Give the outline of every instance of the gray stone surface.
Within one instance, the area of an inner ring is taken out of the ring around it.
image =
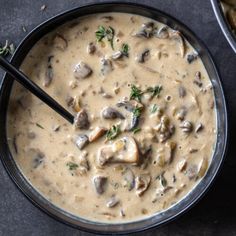
[[[223,169],[212,187],[206,196],[191,210],[173,222],[158,229],[135,235],[156,235],[160,236],[169,235],[194,235],[219,236],[236,235],[236,192],[235,188],[236,172],[236,161],[235,157],[236,149],[236,136],[234,132],[236,128],[236,56],[226,41],[217,23],[210,4],[210,0],[136,0],[135,2],[144,2],[148,5],[153,6],[167,12],[183,22],[195,32],[204,42],[209,48],[219,69],[228,102],[228,107],[230,118],[230,143],[227,157]],[[90,234],[76,230],[56,221],[42,212],[27,200],[12,182],[0,163],[0,236],[35,235],[71,235],[86,236]],[[18,0],[0,0],[0,42],[4,42],[8,38],[17,45],[26,34],[21,30],[24,25],[28,31],[32,29],[37,25],[50,17],[73,7],[79,6],[85,3],[96,2],[89,0]],[[39,11],[42,4],[47,4],[47,9],[43,12]],[[0,79],[4,73],[0,71]]]

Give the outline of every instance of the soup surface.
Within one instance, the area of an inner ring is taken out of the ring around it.
[[[198,55],[181,33],[153,20],[136,15],[121,13],[109,13],[86,16],[65,24],[41,39],[31,50],[22,64],[21,70],[55,99],[75,115],[75,122],[73,126],[19,85],[14,83],[8,114],[8,136],[12,154],[21,171],[28,180],[43,196],[56,205],[71,213],[90,220],[105,222],[116,222],[131,221],[150,216],[170,207],[189,193],[204,175],[211,161],[216,138],[216,116],[212,86],[204,66]]]

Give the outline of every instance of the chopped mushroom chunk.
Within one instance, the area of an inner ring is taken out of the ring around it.
[[[84,79],[88,77],[92,74],[92,70],[89,66],[89,65],[83,62],[80,62],[80,63],[76,65],[74,71],[74,75],[76,79]]]
[[[60,35],[61,34],[56,34],[55,38],[54,39],[54,43],[53,41],[55,48],[56,48],[62,51],[63,51],[67,48],[68,44],[67,41],[64,36]]]
[[[148,174],[143,174],[141,175],[136,177],[135,179],[135,183],[136,193],[139,197],[143,195],[144,193],[148,188],[150,184],[151,180],[151,176]]]
[[[106,145],[100,148],[98,152],[98,164],[100,165],[104,165],[107,163],[124,163],[137,164],[139,160],[139,154],[137,145],[134,139],[130,137],[124,137],[120,139],[119,139],[111,144]]]
[[[93,179],[93,184],[94,182],[95,189],[97,193],[98,194],[100,195],[104,193],[105,189],[105,186],[107,181],[107,177],[103,176],[95,176]]]
[[[88,129],[90,124],[89,121],[87,112],[83,109],[81,111],[77,113],[74,119],[74,124],[75,128],[82,129]]]

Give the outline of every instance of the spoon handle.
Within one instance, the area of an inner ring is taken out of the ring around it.
[[[71,123],[73,124],[74,120],[74,116],[71,114],[63,107],[56,101],[43,90],[36,84],[32,81],[23,73],[17,69],[5,59],[1,56],[0,57],[0,67],[1,67],[7,72],[17,81],[32,93],[41,100],[58,113]]]

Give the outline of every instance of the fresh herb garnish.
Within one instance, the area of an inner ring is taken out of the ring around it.
[[[162,173],[155,178],[161,181],[160,182],[160,183],[164,189],[167,185],[167,181],[164,176],[164,172]]]
[[[135,117],[140,117],[141,116],[142,108],[143,107],[135,107],[133,111],[132,112]]]
[[[151,114],[152,113],[155,113],[157,111],[158,107],[156,104],[153,104],[150,109]]]
[[[129,48],[128,44],[123,44],[122,47],[121,51],[124,56],[128,57],[129,49]]]
[[[106,139],[108,140],[112,140],[116,138],[120,133],[121,132],[120,130],[120,126],[118,125],[114,125],[107,131],[106,135]]]
[[[159,97],[160,93],[162,90],[162,86],[160,85],[159,85],[152,87],[148,87],[146,91],[146,92],[151,93],[151,97],[154,98],[155,97]]]
[[[36,126],[42,129],[44,129],[44,127],[38,123],[36,123]]]
[[[99,26],[98,30],[95,32],[97,41],[100,42],[105,38],[107,38],[107,39],[110,44],[112,49],[114,50],[113,39],[114,41],[114,36],[115,32],[113,28],[110,25],[107,29],[103,26]]]
[[[7,39],[4,46],[1,46],[0,44],[0,55],[4,56],[4,57],[10,54],[13,54],[14,50],[15,50],[15,48],[13,44],[9,44],[8,40]]]
[[[143,93],[141,90],[134,85],[132,83],[131,87],[130,100],[135,100],[139,102],[141,102],[141,97]]]
[[[131,131],[135,134],[141,131],[141,128],[137,127],[135,128]]]
[[[66,165],[69,167],[69,170],[72,170],[70,171],[75,170],[79,167],[78,166],[77,164],[72,162],[68,162]]]

